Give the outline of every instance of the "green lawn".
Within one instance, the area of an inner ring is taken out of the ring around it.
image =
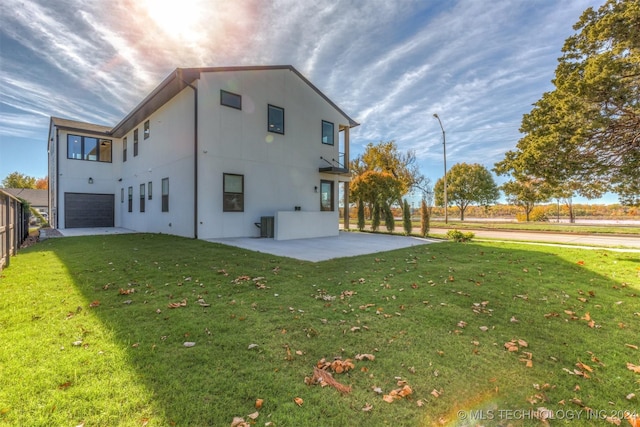
[[[230,426],[233,419],[258,412],[255,426],[321,426],[542,425],[532,414],[556,413],[551,425],[611,425],[601,417],[639,410],[640,366],[640,261],[638,254],[500,243],[438,243],[384,253],[316,263],[303,262],[221,245],[163,235],[146,234],[50,239],[18,253],[0,280],[0,425],[51,426]],[[320,360],[353,359],[354,369],[333,377],[352,391],[345,395],[330,386],[304,384]],[[408,389],[386,402],[384,396],[407,385]],[[372,354],[376,360],[355,360],[357,354]],[[254,408],[257,398],[265,401],[260,409]]]

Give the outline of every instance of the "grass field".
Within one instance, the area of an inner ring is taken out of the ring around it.
[[[0,280],[0,425],[51,426],[229,426],[236,416],[255,426],[322,426],[541,425],[540,417],[555,416],[550,425],[592,426],[610,424],[640,408],[640,262],[638,254],[500,243],[438,243],[378,254],[310,263],[172,236],[147,234],[50,239],[18,253]],[[307,385],[321,359],[354,369],[332,375],[335,381],[352,390],[346,394],[331,386]]]

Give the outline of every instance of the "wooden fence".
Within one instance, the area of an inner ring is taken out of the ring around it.
[[[29,232],[29,212],[23,205],[19,199],[1,190],[0,191],[0,271],[10,265],[10,257],[16,255],[19,247],[28,236]]]

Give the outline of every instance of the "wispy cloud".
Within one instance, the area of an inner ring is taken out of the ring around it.
[[[89,2],[78,0],[5,0],[0,11],[1,72],[0,77],[0,137],[45,138],[50,114],[103,124],[115,124],[175,67],[278,64],[292,64],[362,125],[352,132],[352,154],[357,154],[367,143],[394,139],[402,150],[414,150],[426,174],[434,181],[441,175],[442,142],[440,129],[432,114],[438,112],[445,126],[451,162],[481,162],[490,167],[517,143],[520,119],[550,85],[562,45],[584,8],[600,5],[604,0],[541,0],[527,3],[519,0],[428,2],[417,0],[342,0],[326,2],[239,0],[185,0],[177,3],[168,17],[149,7],[150,0],[115,0],[108,2]],[[188,28],[179,28],[180,22],[188,22]]]

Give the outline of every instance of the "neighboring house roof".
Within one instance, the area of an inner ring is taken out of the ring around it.
[[[27,201],[31,206],[36,207],[44,207],[48,206],[48,190],[32,189],[10,188],[2,188],[3,191],[12,195],[15,197],[23,199]]]
[[[273,66],[244,66],[222,67],[182,68],[177,68],[139,104],[113,128],[58,118],[52,118],[52,124],[58,127],[73,130],[88,130],[118,138],[125,136],[128,132],[160,108],[175,96],[199,78],[201,73],[220,72],[272,70],[289,70],[293,72],[347,119],[351,128],[360,125],[346,114],[332,101],[291,65],[275,65]]]

